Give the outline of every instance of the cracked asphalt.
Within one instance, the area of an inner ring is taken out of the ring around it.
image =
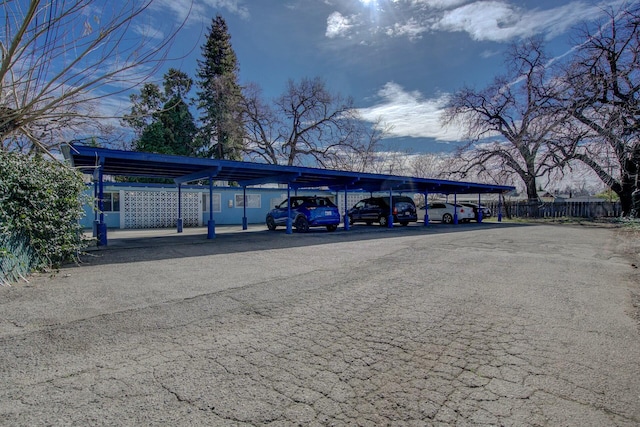
[[[81,266],[67,266],[54,275],[41,275],[0,292],[0,426],[204,425],[221,426],[640,426],[640,327],[636,311],[640,285],[637,263],[640,247],[622,238],[616,229],[576,226],[493,224],[476,224],[397,227],[393,230],[362,226],[346,231],[286,235],[284,231],[223,233],[209,241],[200,236],[176,236],[123,240],[112,238],[109,248],[90,252]]]

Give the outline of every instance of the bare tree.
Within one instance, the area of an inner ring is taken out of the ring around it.
[[[243,122],[245,123],[246,131],[245,137],[248,141],[244,144],[246,153],[251,159],[263,161],[272,164],[280,164],[282,161],[281,146],[283,142],[283,137],[278,133],[280,129],[280,119],[271,106],[263,100],[261,88],[257,85],[252,83],[243,88],[243,96],[241,101],[243,114]]]
[[[411,174],[413,176],[423,178],[433,178],[437,179],[443,177],[446,163],[451,163],[451,160],[447,156],[442,154],[426,153],[414,156],[410,159]]]
[[[314,163],[322,167],[334,167],[343,163],[343,156],[350,151],[360,153],[372,149],[380,136],[379,132],[367,133],[353,106],[352,101],[330,92],[321,78],[310,79],[306,78],[298,82],[288,81],[285,92],[270,105],[262,100],[260,90],[254,84],[245,88],[243,104],[245,128],[247,134],[246,151],[250,158],[258,158],[269,163],[290,165]]]
[[[100,118],[109,117],[109,113],[99,112],[98,104],[108,96],[125,92],[149,77],[165,58],[167,48],[178,29],[172,29],[170,34],[154,34],[150,38],[133,33],[135,25],[152,0],[140,2],[132,0],[117,2],[102,0],[41,1],[30,0],[26,1],[3,1],[1,6],[5,19],[0,40],[0,150],[47,151],[54,149],[77,127]]]
[[[354,143],[342,146],[337,149],[335,155],[328,159],[328,167],[338,170],[344,170],[362,172],[373,172],[381,162],[384,155],[380,150],[380,142],[387,134],[389,129],[388,125],[383,124],[381,119],[377,119],[371,126],[367,126],[364,122],[359,122],[354,133]]]
[[[408,150],[392,149],[381,151],[379,151],[374,158],[373,158],[369,168],[369,172],[381,174],[402,175],[406,175],[410,174],[411,166],[410,158],[411,154]]]
[[[564,117],[554,101],[554,80],[547,80],[547,62],[540,39],[530,39],[513,45],[507,54],[508,71],[506,75],[497,77],[492,85],[481,91],[464,88],[455,93],[450,100],[443,119],[446,125],[460,125],[465,129],[469,142],[459,150],[459,156],[463,161],[460,167],[451,172],[464,178],[471,173],[488,174],[493,176],[504,175],[516,176],[523,181],[529,199],[538,199],[536,179],[561,166],[550,148],[549,140],[555,137],[554,131],[562,124]],[[500,172],[493,170],[497,166]]]
[[[640,168],[640,5],[618,12],[608,11],[608,20],[596,28],[583,30],[584,40],[570,64],[565,68],[564,79],[566,89],[561,98],[564,105],[575,121],[568,123],[559,147],[565,157],[579,160],[593,169],[603,182],[620,197],[623,215],[630,215],[632,208],[633,193],[638,190],[638,178]]]

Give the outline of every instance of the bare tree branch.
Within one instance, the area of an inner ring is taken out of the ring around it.
[[[56,148],[69,134],[68,130],[85,123],[110,116],[98,113],[93,106],[103,99],[129,90],[149,77],[166,58],[167,49],[180,27],[174,28],[160,39],[146,38],[134,33],[134,23],[139,21],[151,2],[90,0],[55,1],[57,0],[2,1],[2,13],[7,18],[0,41],[0,132],[1,150],[39,150],[48,151]]]
[[[536,179],[559,166],[555,161],[549,141],[555,131],[564,121],[564,114],[558,109],[554,94],[557,89],[554,81],[547,79],[547,62],[540,39],[530,39],[512,46],[507,56],[508,74],[496,78],[493,84],[481,91],[464,88],[455,93],[451,99],[443,118],[445,125],[460,124],[465,128],[469,142],[459,150],[458,155],[464,161],[451,171],[461,176],[480,171],[487,173],[490,168],[498,168],[502,175],[515,175],[524,183],[529,199],[538,199]],[[472,152],[472,156],[465,156],[466,152]]]
[[[635,5],[619,11],[608,10],[608,20],[594,29],[584,28],[582,35],[584,39],[571,63],[564,70],[565,91],[560,99],[574,120],[570,125],[574,129],[580,129],[579,137],[567,138],[561,141],[564,155],[582,162],[590,167],[620,197],[623,215],[630,215],[632,208],[632,195],[638,188],[638,176],[640,172],[640,6]]]
[[[273,102],[273,106],[266,104],[261,98],[260,90],[254,84],[245,87],[243,104],[245,127],[247,137],[246,150],[249,157],[260,159],[269,163],[291,165],[312,163],[323,167],[342,168],[348,164],[346,159],[361,155],[359,164],[353,166],[357,168],[365,168],[373,151],[382,134],[377,130],[367,130],[364,122],[360,120],[353,106],[352,100],[330,92],[321,78],[303,79],[299,82],[289,80],[285,92]]]

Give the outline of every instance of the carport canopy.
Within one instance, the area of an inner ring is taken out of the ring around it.
[[[474,194],[505,193],[515,189],[511,186],[507,186],[426,178],[345,171],[316,168],[201,158],[119,150],[74,144],[64,145],[62,151],[73,167],[84,173],[117,176],[172,179],[178,185],[201,180],[232,181],[243,187],[247,187],[265,184],[286,184],[294,189],[326,187],[334,191],[365,191],[369,192],[384,191],[451,194]]]
[[[291,189],[316,188],[327,188],[333,191],[344,191],[345,197],[344,229],[349,229],[346,209],[347,193],[360,191],[375,192],[389,192],[389,197],[395,192],[434,193],[453,195],[463,194],[475,194],[500,193],[512,191],[515,187],[476,183],[392,175],[366,173],[294,166],[287,166],[259,163],[212,159],[119,150],[73,144],[69,144],[62,147],[63,153],[73,166],[82,172],[93,175],[98,184],[96,191],[96,200],[98,204],[99,220],[95,221],[94,232],[100,246],[107,244],[107,231],[102,207],[104,175],[131,177],[160,178],[173,180],[178,188],[178,217],[176,221],[178,232],[182,232],[183,221],[181,211],[181,186],[191,182],[205,180],[209,180],[209,217],[207,238],[211,239],[215,237],[215,221],[213,217],[213,181],[233,181],[245,188],[264,184],[286,184],[288,196]],[[291,233],[291,206],[287,223],[287,234]],[[388,226],[393,228],[393,217],[390,206]],[[243,220],[243,229],[247,229],[246,202]],[[428,215],[425,210],[425,219],[424,224],[428,226]],[[454,214],[454,223],[457,223],[457,210]]]

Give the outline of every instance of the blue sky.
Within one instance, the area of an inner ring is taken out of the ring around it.
[[[288,78],[322,77],[331,90],[353,98],[363,117],[371,122],[379,117],[391,126],[391,138],[385,141],[387,148],[421,152],[451,151],[462,138],[456,129],[442,129],[438,118],[448,94],[466,85],[480,89],[490,83],[504,68],[503,53],[510,43],[529,36],[544,36],[550,56],[562,55],[572,47],[574,30],[585,23],[602,18],[603,7],[617,9],[632,2],[622,0],[305,0],[155,0],[144,21],[137,29],[147,35],[161,36],[160,30],[186,19],[186,25],[178,34],[170,55],[179,59],[168,62],[167,66],[179,68],[195,77],[196,64],[212,18],[218,13],[226,20],[234,49],[239,60],[241,84],[255,82],[261,86],[267,99],[281,94]]]

